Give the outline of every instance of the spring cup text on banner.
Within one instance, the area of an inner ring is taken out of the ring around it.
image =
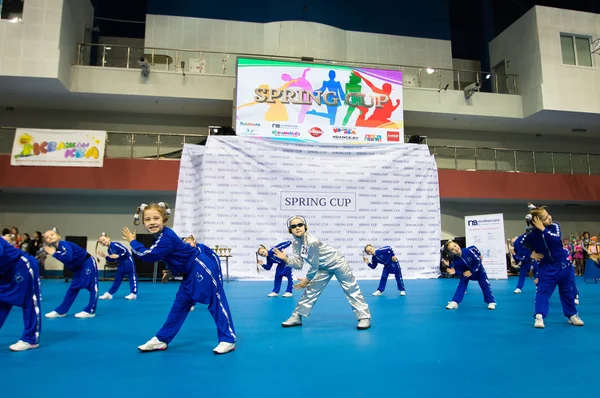
[[[84,167],[103,167],[106,141],[106,131],[49,130],[39,129],[26,129],[20,128],[16,130],[11,156],[11,166],[61,166]]]
[[[358,279],[379,279],[383,269],[370,270],[363,260],[363,250],[366,243],[378,247],[388,245],[393,247],[402,267],[404,278],[437,278],[439,274],[440,210],[437,166],[426,146],[409,144],[398,146],[337,146],[299,145],[250,137],[210,136],[202,159],[200,173],[192,166],[191,151],[184,150],[182,157],[182,174],[178,193],[174,228],[181,237],[192,234],[201,242],[209,246],[231,247],[230,277],[252,280],[272,280],[273,273],[257,267],[255,254],[260,244],[270,248],[281,242],[293,239],[287,230],[286,221],[292,214],[306,217],[309,232],[343,253]],[[179,196],[194,188],[199,189],[199,205]],[[309,265],[305,265],[302,271],[294,271],[294,277],[304,276]]]
[[[489,279],[507,279],[506,245],[505,238],[503,214],[489,214],[485,215],[466,216],[465,220],[466,242],[467,246],[476,246],[482,254],[482,262]]]
[[[393,143],[400,144],[404,142],[404,130],[402,96],[402,72],[395,70],[382,70],[327,64],[300,63],[259,59],[238,58],[236,96],[236,134],[242,136],[258,136],[291,141],[344,144],[370,144]]]
[[[200,175],[202,171],[201,167],[205,150],[205,146],[188,144],[184,144],[180,165],[176,198],[176,210],[174,216],[175,231],[182,237],[186,237],[193,234],[201,228],[202,222],[199,211],[204,200],[210,200],[210,196],[203,196],[200,184],[197,183],[201,179]]]

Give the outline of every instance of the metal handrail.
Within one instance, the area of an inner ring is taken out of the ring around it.
[[[491,91],[495,93],[517,94],[517,74],[501,74],[489,71],[478,71],[466,69],[454,69],[431,66],[406,65],[398,64],[347,61],[348,60],[334,60],[310,57],[294,56],[284,56],[267,54],[233,53],[195,49],[187,49],[156,47],[146,47],[106,44],[80,43],[78,47],[77,65],[84,66],[115,67],[107,64],[107,50],[118,49],[126,49],[125,69],[138,68],[137,63],[131,60],[132,49],[140,50],[143,55],[148,54],[150,58],[149,63],[153,67],[164,64],[164,71],[171,71],[171,64],[175,64],[175,70],[179,72],[180,61],[184,60],[182,53],[194,53],[198,55],[200,73],[207,74],[219,74],[226,75],[229,70],[232,77],[235,73],[235,66],[227,68],[230,56],[301,62],[311,62],[325,64],[368,67],[372,68],[398,70],[411,69],[417,72],[417,83],[419,88],[433,88],[440,90],[448,88],[453,82],[451,90],[460,90],[470,83],[480,83],[490,79]],[[91,65],[84,61],[85,48],[97,48],[101,50],[98,55],[102,57],[99,65]],[[206,55],[219,56],[221,63],[220,67],[212,73],[208,73],[205,69]],[[422,86],[429,83],[425,78],[435,73],[436,82],[426,87]],[[157,55],[165,55],[172,59],[165,58],[165,63],[155,63]],[[506,79],[506,91],[500,91],[499,79]],[[461,73],[475,78],[475,81],[461,81]],[[174,54],[175,61],[167,54],[157,54],[157,52],[163,52]],[[442,75],[452,73],[452,79]],[[444,83],[449,84],[444,88]]]
[[[437,145],[429,145],[430,153],[436,158],[438,169],[468,170],[506,172],[526,172],[539,173],[600,175],[600,153],[585,153],[554,151],[531,151],[522,149]],[[203,145],[211,134],[211,128],[207,128],[206,133],[162,133],[150,132],[146,133],[114,131],[108,132],[105,158],[152,159],[167,159],[179,158],[183,149],[183,145],[192,141],[196,144]],[[12,146],[13,136],[2,143],[4,136],[0,135],[0,153],[9,153]],[[172,145],[165,145],[165,137],[180,137],[181,141]],[[152,136],[156,141],[149,141],[142,146],[140,136]],[[114,140],[116,136],[128,136],[125,143],[119,140]],[[491,152],[487,159],[484,154],[485,150]],[[563,163],[557,162],[559,156],[563,157]],[[503,153],[507,155],[504,159],[498,156]],[[9,130],[10,128],[0,127],[0,130]],[[111,145],[111,137],[116,143]],[[544,155],[548,161],[543,162]],[[524,165],[518,161],[526,161]],[[578,158],[580,162],[574,162]],[[427,139],[423,136],[426,144]]]
[[[533,151],[522,149],[495,148],[456,146],[430,146],[430,152],[436,158],[438,169],[446,169],[480,171],[549,173],[558,174],[583,174],[592,175],[600,174],[600,154],[554,151]],[[486,151],[493,151],[493,158],[482,159],[481,152]],[[556,155],[561,155],[565,157],[565,162],[557,165]],[[573,157],[579,157],[583,162],[579,163],[582,167],[577,169]],[[507,158],[503,161],[498,158],[498,153],[507,153]],[[544,155],[549,156],[549,162],[544,162],[539,159]],[[526,166],[519,165],[519,160],[527,160]],[[462,151],[472,151],[472,154],[458,154]]]

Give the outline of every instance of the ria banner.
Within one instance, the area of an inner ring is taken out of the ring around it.
[[[399,144],[404,142],[404,129],[402,95],[402,72],[395,70],[383,70],[327,64],[301,63],[260,59],[238,58],[236,92],[236,134],[242,136],[254,136],[291,141],[337,144],[373,144],[394,143]]]
[[[106,139],[106,131],[47,130],[39,129],[24,129],[20,128],[16,130],[11,156],[11,166],[63,166],[86,167],[103,167]]]
[[[507,279],[506,245],[505,240],[503,214],[489,214],[485,215],[466,216],[465,220],[466,242],[467,246],[476,246],[482,254],[482,262],[489,279]]]
[[[363,261],[363,248],[368,244],[378,247],[389,245],[393,247],[402,267],[403,276],[408,279],[423,278],[437,278],[439,274],[440,208],[437,166],[425,145],[406,144],[399,146],[340,146],[286,143],[249,137],[225,136],[210,136],[204,154],[183,148],[177,196],[174,228],[180,236],[194,235],[204,244],[231,248],[230,277],[253,280],[271,280],[274,274],[257,266],[256,252],[260,244],[270,248],[293,237],[287,232],[286,221],[292,214],[306,217],[309,232],[340,251],[346,258],[358,279],[380,279],[382,269],[370,270]],[[296,278],[306,274],[306,267],[301,271],[293,271]]]

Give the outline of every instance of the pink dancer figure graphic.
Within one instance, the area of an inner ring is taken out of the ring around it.
[[[304,90],[312,92],[313,89],[311,83],[306,79],[306,75],[310,68],[306,68],[303,73],[301,77],[296,78],[292,78],[289,74],[282,74],[281,79],[284,81],[288,82],[289,88],[294,87],[298,87]],[[310,108],[310,104],[305,105],[301,105],[300,111],[298,117],[298,123],[303,123],[305,119],[306,114]],[[303,102],[307,98],[302,98]]]

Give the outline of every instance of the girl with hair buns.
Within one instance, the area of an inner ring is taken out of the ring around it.
[[[278,244],[269,250],[264,245],[260,245],[256,252],[257,258],[257,265],[268,271],[272,270],[272,265],[277,264],[274,280],[274,289],[266,296],[271,297],[277,297],[281,288],[283,278],[287,277],[287,286],[283,297],[288,298],[293,296],[292,292],[293,286],[293,275],[292,268],[287,266],[284,260],[282,260],[275,256],[274,249],[281,251],[284,250],[292,244],[292,242],[288,240]],[[262,258],[266,258],[266,264],[263,264]]]
[[[496,310],[496,302],[492,292],[488,277],[482,263],[482,255],[478,248],[474,246],[470,246],[462,250],[458,244],[449,239],[442,247],[443,252],[442,261],[444,265],[448,267],[447,272],[451,275],[458,273],[460,276],[460,280],[451,302],[449,302],[445,309],[456,310],[466,294],[467,287],[470,280],[477,281],[482,291],[484,298],[484,302],[488,304],[488,310]]]
[[[97,264],[94,258],[83,249],[76,244],[71,242],[63,241],[56,228],[44,232],[44,238],[46,245],[44,249],[46,253],[52,256],[73,272],[72,280],[62,303],[52,311],[45,315],[46,318],[52,318],[65,317],[81,289],[87,289],[90,293],[90,299],[87,306],[83,310],[74,316],[78,318],[93,318],[96,314],[96,309],[98,298],[98,273]]]
[[[531,258],[539,260],[539,266],[537,276],[538,281],[535,301],[534,328],[545,328],[544,320],[549,312],[549,300],[558,285],[559,293],[564,315],[568,318],[570,324],[576,326],[583,326],[584,322],[579,318],[575,304],[577,292],[574,282],[574,272],[572,264],[567,259],[567,252],[563,248],[560,227],[557,223],[554,223],[552,217],[545,206],[539,207],[529,204],[529,212],[526,217],[526,226],[532,232],[521,235],[515,242],[515,249],[519,251],[529,248],[532,252]]]
[[[154,243],[150,248],[146,248],[136,240],[136,231],[131,232],[126,226],[122,231],[124,239],[130,242],[133,254],[137,256],[144,261],[151,262],[163,260],[172,273],[183,277],[172,308],[163,326],[152,339],[137,348],[144,352],[167,349],[169,343],[174,339],[188,315],[192,306],[196,303],[208,304],[208,309],[214,319],[217,328],[219,344],[212,350],[216,354],[224,354],[234,350],[236,338],[234,327],[223,286],[222,277],[219,266],[212,256],[203,253],[195,247],[185,242],[171,229],[165,225],[169,218],[171,212],[167,204],[160,202],[148,205],[143,204],[138,208],[134,217],[134,225],[139,225],[141,219],[145,229],[155,237]]]
[[[127,248],[120,243],[116,242],[112,242],[109,236],[103,232],[97,242],[96,249],[98,256],[114,261],[118,264],[114,281],[109,291],[100,296],[99,299],[104,300],[110,300],[118,290],[122,282],[125,275],[129,276],[128,277],[130,288],[130,293],[124,298],[128,300],[133,300],[137,299],[138,283],[137,273],[133,259]],[[108,248],[106,253],[97,250],[98,243],[103,246]]]

